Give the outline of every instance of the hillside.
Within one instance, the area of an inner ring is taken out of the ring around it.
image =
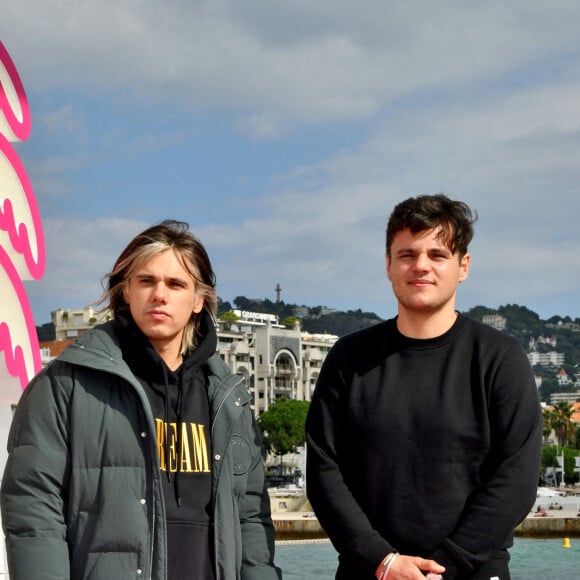
[[[517,338],[528,353],[532,347],[538,353],[558,352],[564,355],[564,363],[556,366],[536,365],[533,372],[542,379],[540,394],[542,400],[548,402],[552,392],[575,392],[580,384],[580,319],[573,320],[568,316],[554,316],[547,320],[543,320],[534,312],[523,306],[508,304],[495,309],[479,305],[461,314],[479,321],[487,314],[499,314],[506,319],[505,332]],[[341,336],[381,322],[381,318],[375,314],[359,310],[340,311],[321,306],[312,307],[286,303],[282,301],[274,302],[268,299],[251,299],[241,296],[234,298],[233,304],[219,300],[218,309],[218,317],[231,310],[237,309],[276,315],[282,324],[290,326],[298,319],[303,330],[313,333],[327,333]],[[36,328],[39,341],[54,340],[54,326],[49,323]],[[558,384],[557,374],[563,368],[571,380],[569,385]]]
[[[288,304],[282,301],[274,302],[268,299],[251,299],[241,296],[235,298],[233,303],[220,301],[218,316],[234,308],[277,315],[282,323],[285,319],[299,318],[303,329],[309,332],[325,332],[340,336],[377,323],[383,320],[374,313],[364,312],[360,310],[338,311],[322,306],[311,307]],[[580,361],[580,319],[573,320],[569,317],[554,316],[548,320],[541,320],[537,314],[524,306],[508,304],[495,309],[482,306],[477,306],[461,313],[465,316],[481,321],[484,315],[496,313],[506,318],[507,322],[505,332],[519,339],[523,346],[527,349],[531,338],[544,337],[555,335],[558,339],[558,350],[565,352],[567,359]]]
[[[229,302],[219,302],[218,311],[218,316],[234,308],[243,310],[277,315],[282,324],[289,320],[299,319],[303,330],[312,333],[327,333],[341,336],[377,323],[382,320],[375,313],[362,312],[360,309],[346,312],[333,310],[323,306],[310,307],[293,304],[287,304],[282,301],[274,302],[268,299],[250,299],[240,296],[235,298],[233,307]]]
[[[543,401],[549,402],[551,392],[574,392],[579,388],[573,384],[575,379],[580,383],[580,319],[573,320],[569,317],[554,316],[547,320],[543,320],[534,312],[523,306],[508,304],[495,309],[482,306],[477,306],[461,313],[465,316],[480,321],[486,314],[498,314],[506,318],[506,327],[503,331],[518,339],[527,353],[532,346],[538,352],[554,352],[563,353],[565,363],[557,366],[535,365],[534,374],[541,379],[540,396]],[[277,315],[282,323],[290,324],[298,317],[304,331],[315,333],[328,333],[341,336],[380,322],[382,319],[373,313],[363,312],[359,309],[345,312],[333,311],[321,306],[310,307],[271,301],[267,299],[250,299],[243,297],[236,297],[233,308],[229,302],[220,302],[219,314],[235,308]],[[569,385],[558,384],[557,373],[563,368],[572,380]]]

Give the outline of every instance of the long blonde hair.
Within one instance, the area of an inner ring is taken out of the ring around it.
[[[216,279],[207,253],[200,240],[189,231],[189,225],[185,222],[174,220],[165,220],[148,228],[133,238],[119,256],[111,272],[103,278],[107,288],[99,303],[107,303],[114,316],[123,311],[128,311],[129,307],[124,297],[123,291],[130,277],[152,258],[170,249],[174,250],[182,262],[183,266],[195,280],[196,297],[204,296],[204,307],[214,320],[217,310]],[[196,347],[200,331],[200,314],[193,313],[184,330],[181,345],[181,355]]]

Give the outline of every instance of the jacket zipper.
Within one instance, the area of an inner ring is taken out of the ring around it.
[[[212,442],[214,439],[214,431],[218,416],[223,406],[235,388],[236,388],[245,381],[243,377],[238,380],[227,390],[219,404],[212,420],[211,433]],[[212,504],[213,502],[212,510],[214,522],[213,531],[215,536],[216,531],[215,520],[215,514],[217,502],[217,495],[219,487],[219,481],[220,475],[217,476],[215,487],[215,493],[211,494],[213,495]],[[217,580],[220,579],[217,557],[218,553],[216,543],[216,548],[214,548],[214,555],[215,563],[214,561],[217,576]],[[235,424],[232,423],[226,441],[229,441]],[[221,474],[221,466],[220,464],[219,474]],[[214,454],[215,456],[215,449],[213,449]]]

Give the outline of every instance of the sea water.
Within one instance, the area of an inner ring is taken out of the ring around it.
[[[570,548],[564,548],[563,539],[533,539],[515,538],[514,545],[510,550],[511,557],[510,568],[512,580],[533,580],[545,578],[549,580],[580,580],[580,538],[570,538]],[[276,559],[278,566],[282,568],[284,580],[333,580],[337,564],[337,556],[333,547],[328,543],[303,544],[293,543],[276,545]]]

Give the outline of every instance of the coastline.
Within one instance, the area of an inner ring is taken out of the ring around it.
[[[560,510],[546,510],[547,516],[538,517],[535,513],[531,513],[518,525],[514,531],[514,535],[518,537],[533,538],[580,538],[580,518],[577,510],[565,509]]]
[[[568,486],[569,487],[551,488],[539,487],[536,500],[528,515],[514,530],[514,537],[531,538],[580,538],[580,490],[578,486]],[[276,534],[276,543],[299,542],[308,543],[330,541],[317,519],[310,504],[307,500],[303,489],[271,489],[270,493],[273,509],[272,518]],[[283,506],[290,509],[275,509]]]
[[[580,518],[577,514],[577,510],[569,509],[547,510],[548,516],[538,517],[532,512],[515,528],[513,536],[527,538],[580,538]],[[312,512],[274,512],[272,517],[276,534],[276,542],[280,544],[291,543],[304,543],[329,542],[328,538],[318,521]]]
[[[291,543],[300,542],[329,541],[327,536],[314,514],[311,512],[298,511],[292,512],[272,512],[272,518],[276,534],[276,542],[293,542]]]

